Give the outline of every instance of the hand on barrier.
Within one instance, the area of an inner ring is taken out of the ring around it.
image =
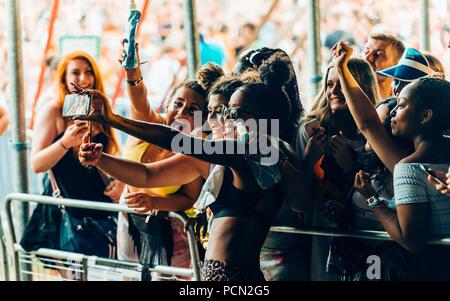
[[[125,186],[125,184],[117,180],[113,179],[105,189],[104,194],[112,199],[114,203],[118,203],[121,195]]]
[[[134,209],[135,212],[139,214],[143,214],[148,212],[149,211],[154,209],[154,203],[152,199],[152,197],[145,193],[141,192],[137,192],[135,193],[131,193],[125,196],[125,202],[128,207]]]

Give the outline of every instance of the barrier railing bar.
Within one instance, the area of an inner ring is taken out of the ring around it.
[[[322,236],[341,237],[348,237],[368,239],[377,240],[393,240],[386,231],[361,230],[347,231],[337,229],[333,229],[324,227],[309,227],[300,229],[298,228],[284,227],[280,227],[271,227],[270,231],[275,232],[284,233],[301,234]],[[450,245],[450,238],[434,238],[429,241],[428,244],[441,245]]]
[[[55,258],[65,258],[68,260],[73,260],[76,262],[93,262],[96,264],[100,264],[105,265],[109,267],[121,268],[128,267],[140,272],[142,269],[142,265],[138,263],[132,262],[123,261],[119,261],[111,259],[100,258],[95,256],[80,256],[80,254],[56,250],[43,248],[31,252],[31,254],[39,256],[43,256]],[[160,266],[158,265],[150,268],[149,269],[150,272],[156,272],[164,274],[168,274],[175,273],[179,276],[192,277],[193,273],[192,269],[182,268],[178,267],[174,267]],[[24,251],[20,244],[15,243],[15,250],[20,252]],[[78,266],[83,266],[83,264],[74,264]]]
[[[22,271],[22,274],[26,275],[30,275],[39,277],[39,279],[45,278],[44,282],[45,281],[48,281],[48,279],[60,280],[67,281],[78,281],[76,280],[65,278],[60,278],[55,276],[45,275],[45,276],[36,272]]]
[[[16,280],[20,280],[19,261],[18,252],[21,248],[17,242],[12,218],[11,205],[12,201],[33,202],[51,205],[59,205],[78,208],[116,212],[134,213],[133,209],[117,204],[105,203],[88,201],[63,198],[55,198],[46,196],[29,194],[15,193],[11,193],[5,197],[5,205],[6,217],[8,225],[8,241],[10,245],[10,249],[14,251],[13,261],[13,265],[15,272]],[[186,232],[188,238],[192,269],[187,269],[175,267],[156,266],[151,268],[150,271],[165,273],[179,272],[181,276],[185,276],[192,277],[196,280],[200,280],[199,258],[199,254],[195,237],[193,226],[189,225]],[[33,253],[44,256],[55,257],[55,254],[63,255],[62,251],[46,249],[44,250],[41,249]],[[179,213],[169,212],[169,217],[180,219],[185,226],[188,219]],[[75,256],[78,255],[81,261],[87,257],[82,255],[68,252],[63,252],[67,255]],[[101,259],[102,261],[108,259]],[[68,259],[74,259],[72,257]]]

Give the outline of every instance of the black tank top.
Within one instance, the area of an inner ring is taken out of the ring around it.
[[[97,169],[98,168],[93,167],[89,169],[81,165],[71,148],[64,156],[52,169],[62,195],[64,198],[68,198],[92,201],[101,202],[112,203],[112,200],[103,193],[107,185]],[[66,210],[77,218],[90,217],[97,219],[103,219],[114,213],[110,212],[66,207]],[[105,134],[101,133],[92,138],[94,143],[102,143],[106,149],[107,148],[108,140]],[[59,139],[62,135],[59,135],[55,140]]]
[[[225,170],[223,182],[220,192],[215,202],[210,205],[210,208],[214,215],[214,218],[225,217],[255,217],[264,221],[267,222],[267,218],[257,211],[255,207],[264,195],[264,191],[255,191],[247,192],[240,190],[233,186],[233,175],[230,168],[226,168]]]

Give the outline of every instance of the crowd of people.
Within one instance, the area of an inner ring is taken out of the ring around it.
[[[62,250],[105,257],[139,261],[143,266],[166,265],[191,267],[186,235],[181,224],[167,216],[168,211],[183,211],[195,221],[202,262],[202,281],[367,280],[367,257],[375,254],[381,258],[381,280],[450,280],[450,261],[443,246],[427,244],[430,240],[450,236],[450,86],[439,53],[427,53],[406,45],[403,39],[386,31],[375,31],[366,35],[363,46],[356,30],[353,38],[344,31],[328,39],[327,65],[322,88],[311,105],[304,103],[300,90],[305,81],[294,59],[300,53],[269,47],[267,42],[250,37],[231,51],[224,51],[221,62],[201,64],[195,80],[171,81],[168,86],[155,84],[146,73],[156,65],[171,69],[174,77],[184,77],[176,60],[178,48],[154,42],[151,46],[167,54],[167,63],[153,62],[125,70],[127,97],[122,100],[130,103],[130,116],[121,116],[111,107],[103,81],[111,80],[101,72],[102,65],[84,51],[71,52],[61,59],[56,70],[54,99],[43,104],[37,115],[32,142],[31,163],[34,173],[48,173],[44,180],[44,194],[100,202],[117,202],[134,209],[134,213],[116,215],[99,211],[64,208],[52,211],[61,213],[56,245]],[[305,227],[314,226],[387,231],[393,241],[383,242],[349,238],[325,238],[269,232],[271,226]],[[90,115],[69,119],[61,116],[65,95],[75,93],[92,96]],[[159,27],[161,40],[168,39],[174,24],[168,22]],[[111,62],[105,67],[113,74],[127,54],[121,49],[116,68]],[[122,151],[114,129],[129,134]],[[143,40],[136,48],[140,63],[146,57]],[[256,31],[255,26],[249,23],[244,26],[244,37]],[[155,105],[151,101],[157,94],[164,98]],[[234,52],[234,60],[227,60],[227,54]],[[34,237],[25,236],[25,245]],[[283,1],[284,6],[298,1]]]
[[[256,48],[264,46],[283,49],[291,58],[299,78],[306,79],[298,82],[305,107],[310,108],[314,99],[309,90],[309,79],[311,75],[308,64],[310,54],[307,50],[306,36],[308,32],[306,1],[292,0],[281,0],[255,38],[264,15],[269,11],[273,0],[243,0],[237,5],[232,1],[203,0],[201,5],[197,4],[198,29],[203,38],[205,49],[214,49],[216,62],[229,72],[237,59],[240,50],[250,43]],[[117,49],[124,34],[128,11],[127,1],[105,0],[101,1],[61,0],[53,32],[51,46],[48,53],[47,68],[41,101],[52,100],[54,76],[58,60],[72,48],[67,37],[99,36],[100,45],[89,44],[86,49],[95,49],[95,53],[91,52],[101,69],[107,95],[112,96],[115,92],[121,67],[109,62],[117,60]],[[420,0],[402,1],[320,0],[320,33],[322,49],[322,68],[326,68],[329,57],[329,49],[340,39],[353,41],[356,50],[362,51],[370,31],[394,30],[414,48],[419,48]],[[185,55],[182,0],[159,0],[151,2],[145,18],[142,23],[140,41],[142,60],[153,62],[143,70],[144,80],[149,89],[152,107],[158,108],[175,76],[179,74],[176,80],[181,82],[185,72],[183,67]],[[32,5],[22,4],[20,8],[23,16],[23,46],[24,60],[25,98],[27,102],[27,110],[31,110],[34,97],[36,93],[43,52],[46,40],[53,0],[44,0]],[[449,10],[448,1],[430,1],[430,33],[431,49],[442,61],[448,73],[450,59],[447,47],[450,31],[448,26]],[[0,21],[0,70],[6,73],[6,45],[7,19],[5,15]],[[0,96],[7,92],[6,77],[0,80]],[[0,11],[6,13],[6,0],[0,0]],[[144,0],[137,0],[138,8],[142,7]],[[126,94],[126,88],[120,96]],[[212,57],[204,54],[204,58]]]

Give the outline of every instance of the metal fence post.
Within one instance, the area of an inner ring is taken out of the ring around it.
[[[188,77],[191,79],[195,79],[195,75],[199,64],[199,49],[198,45],[199,37],[197,27],[196,8],[196,4],[195,0],[184,0],[184,25],[186,44],[186,53],[187,59]]]
[[[319,0],[307,0],[308,29],[308,40],[309,64],[311,77],[310,80],[310,93],[311,101],[317,95],[319,88],[319,84],[322,80],[321,67],[321,55],[320,48],[321,50],[320,33],[320,21],[319,4]]]
[[[25,105],[23,84],[22,47],[19,0],[7,0],[7,28],[9,85],[10,98],[9,100],[11,116],[11,141],[10,146],[12,150],[12,159],[13,167],[12,176],[14,179],[14,191],[19,192],[28,193],[28,187],[27,158],[29,146],[26,136],[25,111]],[[20,203],[15,208],[15,219],[18,230],[16,233],[20,236],[26,224],[28,217],[28,203]]]
[[[429,0],[421,0],[420,3],[420,29],[421,27],[420,34],[420,45],[422,50],[429,51],[431,50],[430,45],[430,27],[429,6]]]

